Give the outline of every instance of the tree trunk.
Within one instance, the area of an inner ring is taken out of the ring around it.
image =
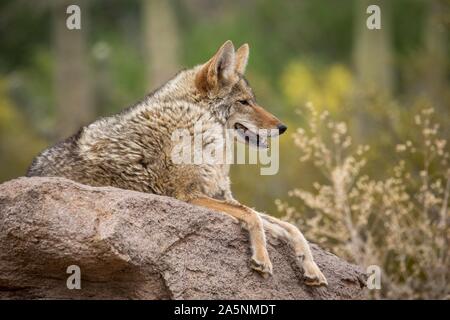
[[[95,113],[93,109],[91,90],[89,80],[89,75],[88,56],[86,46],[86,35],[87,2],[83,1],[76,1],[81,10],[81,29],[69,30],[66,25],[66,19],[70,16],[66,12],[68,6],[74,3],[69,0],[53,1],[52,7],[53,11],[53,32],[54,52],[55,62],[54,67],[55,77],[54,84],[56,104],[56,138],[63,138],[72,135],[82,126],[91,121]]]
[[[360,0],[355,2],[356,6],[356,15],[354,55],[354,62],[358,79],[358,85],[361,89],[379,92],[382,94],[391,94],[393,89],[392,52],[390,36],[389,15],[389,9],[387,1]],[[371,30],[367,28],[366,21],[369,15],[366,11],[370,4],[375,4],[379,6],[381,10],[381,29],[375,29]]]
[[[448,70],[447,59],[447,30],[445,26],[445,11],[444,7],[449,5],[439,0],[435,0],[429,2],[429,9],[424,31],[425,51],[425,59],[423,67],[421,71],[422,75],[421,77],[425,94],[430,100],[435,107],[445,107],[445,98],[447,86],[447,82],[446,78]]]
[[[366,141],[372,137],[379,136],[380,124],[388,120],[382,117],[386,114],[382,110],[378,110],[376,106],[381,101],[388,101],[393,91],[393,74],[392,53],[389,22],[389,5],[388,1],[380,0],[359,0],[355,2],[355,37],[353,51],[354,66],[356,73],[356,81],[354,99],[353,103],[355,110],[352,127],[354,128],[356,140],[359,143]],[[373,4],[379,5],[381,13],[381,29],[369,29],[367,26],[367,20],[371,14],[366,13],[368,6]]]
[[[143,20],[145,52],[145,59],[147,79],[150,88],[154,89],[162,84],[172,77],[178,70],[178,53],[179,43],[178,32],[175,15],[173,11],[172,2],[165,0],[142,0],[143,14],[142,20]]]

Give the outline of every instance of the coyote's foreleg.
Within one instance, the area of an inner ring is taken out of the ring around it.
[[[274,237],[283,239],[289,242],[293,248],[296,256],[302,263],[304,271],[305,283],[309,285],[327,285],[327,280],[314,261],[308,242],[298,228],[287,222],[278,219],[269,215],[260,213],[265,229],[271,233]]]
[[[249,232],[252,251],[252,256],[251,263],[252,268],[260,272],[265,277],[272,273],[272,265],[267,252],[266,243],[262,220],[257,212],[247,207],[236,202],[216,200],[216,199],[205,197],[201,197],[190,201],[193,204],[201,206],[225,213],[239,220]]]

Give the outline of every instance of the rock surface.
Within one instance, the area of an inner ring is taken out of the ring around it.
[[[0,299],[40,299],[44,298],[71,299],[93,298],[124,299],[356,299],[364,297],[363,281],[364,275],[360,268],[346,262],[314,245],[312,247],[315,259],[329,281],[329,287],[308,287],[303,283],[301,266],[295,260],[289,246],[268,236],[268,250],[274,266],[274,275],[266,280],[249,268],[250,253],[247,232],[225,215],[187,204],[171,198],[112,188],[97,188],[83,185],[61,178],[19,178],[0,185]],[[81,289],[67,289],[66,282],[68,277],[67,268],[71,265],[78,265],[81,271]]]

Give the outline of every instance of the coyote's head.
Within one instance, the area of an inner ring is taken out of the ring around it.
[[[250,86],[244,75],[245,69],[248,61],[249,51],[249,46],[245,44],[235,51],[234,47],[231,41],[227,41],[220,48],[214,56],[206,63],[196,68],[195,83],[196,90],[198,90],[202,101],[219,119],[229,129],[233,129],[240,140],[258,147],[267,147],[267,137],[281,134],[286,131],[287,127],[278,119],[258,104]]]

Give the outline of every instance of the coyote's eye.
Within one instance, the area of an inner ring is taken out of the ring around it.
[[[248,100],[239,100],[238,102],[243,105],[247,106],[250,105],[250,104]]]

